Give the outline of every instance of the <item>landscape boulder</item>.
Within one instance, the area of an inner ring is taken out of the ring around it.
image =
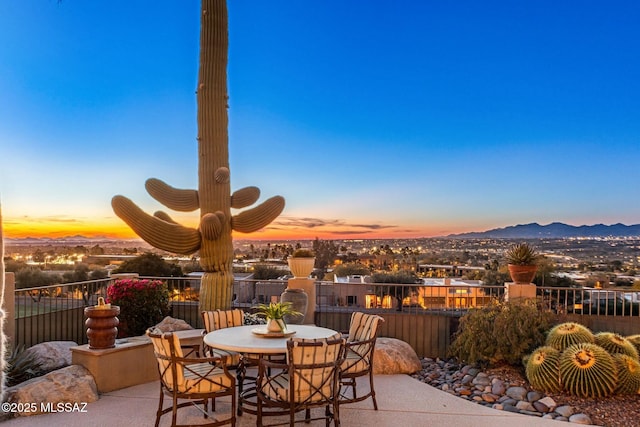
[[[43,376],[29,380],[10,388],[7,394],[7,402],[23,404],[16,407],[27,409],[15,415],[20,416],[26,416],[39,414],[47,411],[47,408],[56,408],[58,404],[77,404],[80,409],[84,404],[97,401],[99,397],[94,379],[90,372],[81,365],[73,365],[53,371]]]
[[[72,364],[72,356],[71,347],[79,345],[75,342],[71,341],[51,341],[37,344],[25,350],[25,356],[29,357],[33,357],[36,364],[42,372],[48,372],[68,366]]]
[[[374,360],[374,374],[411,374],[421,370],[422,366],[420,360],[415,351],[409,344],[401,340],[393,338],[379,337],[376,341]]]
[[[176,319],[169,316],[166,316],[162,321],[154,327],[158,329],[163,332],[171,332],[195,329],[185,321],[181,319]]]

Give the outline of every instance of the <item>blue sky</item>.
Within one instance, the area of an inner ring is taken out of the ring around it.
[[[278,194],[286,197],[285,211],[267,232],[235,237],[273,236],[279,232],[306,238],[433,236],[533,222],[581,224],[640,223],[640,140],[640,6],[635,2],[480,2],[229,0],[229,141],[232,189],[256,184],[265,198]],[[154,176],[182,189],[197,187],[196,86],[198,65],[199,1],[156,1],[0,0],[0,195],[6,234],[87,234],[90,229],[105,234],[125,225],[111,212],[110,199],[117,194],[128,196],[150,213],[162,207],[144,191],[144,180]],[[181,222],[198,221],[191,215],[175,215]]]

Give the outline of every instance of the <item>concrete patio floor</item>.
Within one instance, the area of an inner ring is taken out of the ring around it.
[[[379,410],[374,411],[371,399],[358,403],[341,406],[340,417],[342,426],[351,427],[413,426],[500,427],[525,427],[558,425],[559,421],[555,421],[488,408],[438,390],[407,375],[379,375],[374,378]],[[98,401],[88,404],[85,413],[53,413],[12,419],[4,422],[2,427],[44,427],[63,426],[68,427],[153,426],[159,397],[159,382],[152,382],[102,394]],[[204,420],[202,414],[195,408],[190,407],[179,410],[179,423],[201,424]],[[256,425],[256,417],[247,413],[237,418],[237,427],[247,427]],[[216,413],[227,415],[230,409],[230,399],[216,400]],[[168,414],[162,417],[160,426],[170,426],[172,417]],[[287,418],[269,417],[266,422],[270,423]],[[365,382],[359,382],[358,389],[364,391],[367,387]],[[301,425],[324,425],[324,421],[317,421]],[[169,403],[165,397],[165,406]]]

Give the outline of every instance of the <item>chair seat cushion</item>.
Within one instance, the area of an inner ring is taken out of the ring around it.
[[[222,358],[227,366],[235,367],[234,366],[239,366],[241,354],[237,352],[233,351],[220,349],[216,348],[209,348],[210,355],[214,357],[218,357]]]
[[[357,353],[350,349],[346,352],[346,356],[341,366],[341,374],[353,374],[367,371],[369,368],[369,363],[364,359]]]
[[[199,363],[186,365],[184,371],[184,382],[178,386],[178,392],[198,393],[215,392],[231,387],[233,380],[224,374],[224,371],[220,368],[212,369],[212,365],[208,363]]]

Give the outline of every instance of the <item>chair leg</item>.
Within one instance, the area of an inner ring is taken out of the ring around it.
[[[373,369],[371,369],[369,373],[370,393],[373,401],[374,409],[374,410],[378,410],[377,400],[376,399],[374,387],[373,376]]]
[[[244,385],[244,378],[246,375],[246,367],[241,356],[238,366],[236,368],[236,374],[238,390],[238,396],[242,396]],[[237,416],[241,416],[243,412],[241,402],[237,406]]]
[[[177,412],[178,408],[177,395],[176,397],[175,392],[174,390],[173,399],[172,418],[172,427],[177,425]]]
[[[163,404],[164,394],[161,386],[159,401],[155,425],[155,427],[158,427],[159,425],[161,414],[162,416]]]
[[[310,409],[308,408],[306,408],[305,411],[305,423],[310,423],[310,419],[311,417],[310,413]]]

